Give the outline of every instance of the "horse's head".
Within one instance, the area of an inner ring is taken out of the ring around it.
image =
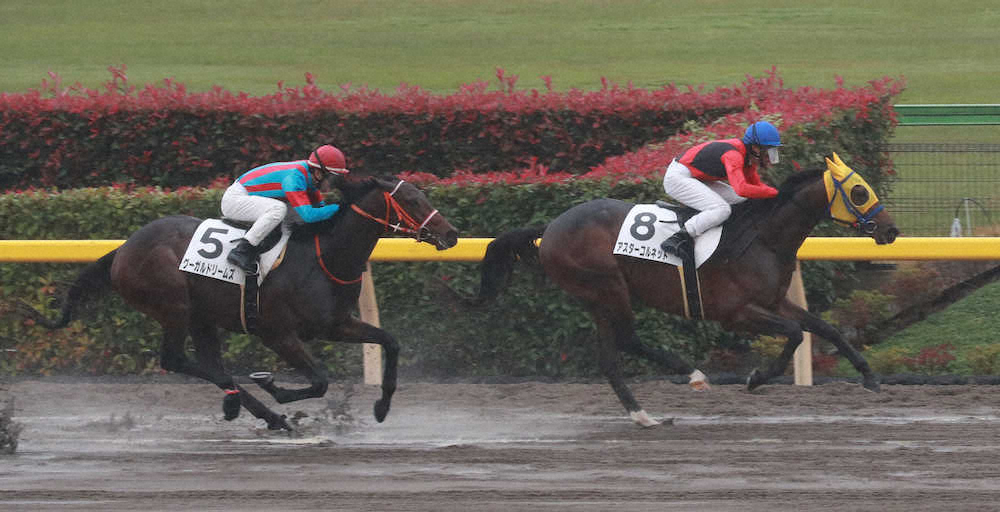
[[[827,168],[823,175],[830,215],[835,221],[857,228],[860,233],[869,235],[879,244],[893,243],[899,232],[892,218],[879,201],[872,187],[857,173],[841,161],[835,152],[832,159],[826,158]]]
[[[425,194],[415,186],[403,180],[392,177],[371,177],[367,182],[356,201],[351,201],[351,208],[359,214],[385,226],[387,230],[409,234],[419,242],[426,242],[432,244],[440,251],[457,245],[458,232],[439,211],[432,206]],[[348,191],[348,195],[359,194],[357,188],[353,193]]]

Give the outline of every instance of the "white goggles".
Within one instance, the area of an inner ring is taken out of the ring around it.
[[[349,173],[349,169],[345,168],[339,168],[323,166],[309,160],[308,165],[315,168],[321,169],[333,174],[345,175]]]
[[[771,164],[775,164],[779,163],[779,151],[777,147],[767,147],[767,153],[768,157]]]

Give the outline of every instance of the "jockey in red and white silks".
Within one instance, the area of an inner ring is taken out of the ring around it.
[[[221,201],[222,215],[230,219],[254,223],[227,258],[230,262],[248,272],[253,272],[261,241],[284,220],[289,207],[306,223],[318,222],[332,217],[339,209],[339,204],[325,205],[317,186],[327,174],[344,175],[349,174],[343,153],[334,146],[324,145],[313,151],[308,160],[272,163],[254,168],[240,176],[225,192]]]
[[[739,203],[749,198],[769,198],[777,195],[776,189],[761,182],[758,172],[758,165],[764,168],[778,161],[778,148],[781,144],[777,129],[768,122],[761,121],[750,126],[742,139],[724,139],[703,143],[689,149],[671,163],[666,170],[663,181],[665,192],[677,201],[700,212],[685,222],[679,231],[663,242],[661,249],[670,254],[679,255],[679,247],[728,219],[731,213],[731,205]]]

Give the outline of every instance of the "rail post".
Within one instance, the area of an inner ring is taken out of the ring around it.
[[[359,313],[362,321],[376,327],[380,327],[379,314],[372,276],[371,265],[369,261],[362,277],[362,288],[359,300]],[[364,383],[368,385],[382,385],[382,354],[380,345],[369,343],[363,343],[363,365]]]

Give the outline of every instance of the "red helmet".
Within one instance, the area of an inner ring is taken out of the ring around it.
[[[343,175],[349,173],[343,153],[337,148],[331,145],[323,145],[312,152],[308,160],[310,166],[322,169],[330,173]]]

